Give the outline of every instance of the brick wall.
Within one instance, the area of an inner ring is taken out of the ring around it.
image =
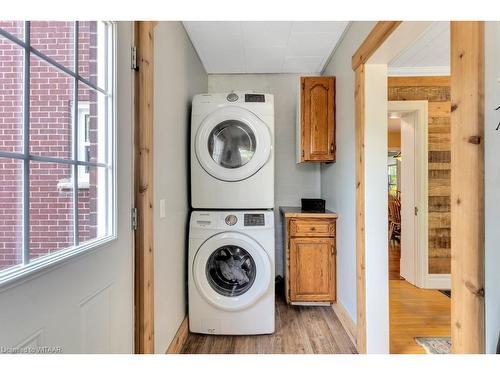
[[[73,130],[72,129],[75,80],[32,54],[30,61],[30,154],[68,159],[72,157]],[[72,165],[32,161],[30,165],[30,255],[31,259],[71,246],[73,242],[73,212]],[[23,96],[23,49],[0,36],[0,151],[22,152]],[[22,162],[0,158],[0,270],[21,262],[22,216]],[[31,45],[67,68],[74,69],[74,27],[72,22],[38,22],[31,23]],[[96,237],[97,174],[92,168],[89,173],[89,185],[79,189],[79,223],[78,234],[80,243]],[[81,22],[79,36],[79,73],[91,82],[96,80],[96,22]],[[77,101],[90,103],[90,145],[92,155],[96,152],[97,115],[96,94],[80,82]],[[22,35],[22,23],[1,21],[0,26],[17,36]]]

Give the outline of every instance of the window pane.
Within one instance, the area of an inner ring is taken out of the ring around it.
[[[50,21],[32,21],[30,24],[31,46],[70,70],[74,71],[74,22]]]
[[[22,263],[22,243],[23,205],[22,201],[23,189],[22,183],[23,177],[23,161],[14,159],[0,158],[0,271]]]
[[[0,150],[3,151],[23,153],[23,147],[22,134],[23,132],[23,79],[24,53],[22,48],[0,35]]]
[[[108,201],[107,197],[108,191],[106,184],[106,176],[107,168],[101,167],[94,167],[78,166],[79,172],[79,190],[78,194],[79,214],[79,229],[78,227],[79,242],[81,243],[105,236],[109,234],[106,214]]]
[[[72,143],[74,87],[74,78],[64,73],[40,59],[32,54],[30,62],[30,153],[35,155],[48,156],[68,159],[72,157]]]
[[[24,40],[24,21],[0,21],[0,28],[8,32],[13,35],[19,39]]]
[[[79,34],[78,45],[79,53],[79,75],[88,80],[95,85],[106,90],[106,67],[107,63],[106,59],[107,43],[107,27],[105,23],[100,21],[83,21],[79,23]]]
[[[73,246],[74,231],[73,204],[72,165],[40,162],[32,161],[30,165],[30,207],[29,211],[30,217],[30,260]]]
[[[79,141],[78,160],[82,161],[99,162],[106,162],[106,144],[108,113],[107,103],[108,99],[106,95],[94,90],[83,84],[79,84],[79,116],[78,125]]]

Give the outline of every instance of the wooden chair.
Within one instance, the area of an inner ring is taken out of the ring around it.
[[[388,237],[389,241],[396,239],[400,240],[401,232],[401,202],[399,197],[389,197],[389,226]]]

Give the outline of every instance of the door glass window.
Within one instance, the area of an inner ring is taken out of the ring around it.
[[[256,268],[254,260],[246,250],[240,247],[232,245],[228,245],[219,248],[212,253],[207,262],[206,269],[206,275],[210,285],[216,292],[224,296],[232,297],[241,295],[248,291],[252,286],[256,276]]]
[[[227,120],[218,124],[211,132],[208,141],[208,149],[211,156],[215,162],[223,167],[232,169],[241,167],[249,162],[252,158],[255,152],[256,146],[256,139],[254,133],[248,125],[238,120]]]

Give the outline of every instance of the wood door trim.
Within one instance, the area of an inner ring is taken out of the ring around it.
[[[485,348],[484,325],[484,171],[484,22],[451,22],[451,99],[452,103],[451,122],[451,147],[452,151],[451,190],[452,298],[451,305],[452,327],[452,349],[454,353],[484,353]]]
[[[153,124],[154,102],[154,29],[157,22],[147,21],[138,21],[134,23],[135,29],[135,40],[137,51],[137,60],[139,68],[135,75],[135,123],[134,127],[135,201],[135,206],[137,210],[137,226],[135,236],[135,353],[154,353],[154,270],[153,247],[154,242],[153,219],[153,204],[154,200],[153,187]]]
[[[366,63],[373,54],[394,31],[403,21],[379,21],[375,26],[370,33],[357,50],[352,57],[352,69],[355,70],[361,65]]]
[[[461,168],[452,168],[452,257],[452,285],[453,295],[460,296],[452,299],[451,319],[452,323],[452,345],[454,353],[484,353],[484,347],[484,144],[484,22],[479,21],[469,22],[456,21],[451,23],[451,50],[452,130],[451,144],[453,164],[461,162]],[[366,353],[366,286],[365,263],[365,185],[364,176],[365,160],[364,151],[365,117],[365,62],[397,27],[401,22],[386,23],[379,22],[352,57],[352,66],[355,71],[356,181],[356,259],[357,281],[357,348],[359,353]],[[474,220],[471,225],[469,212]]]
[[[356,261],[357,309],[357,333],[356,338],[358,353],[366,353],[366,286],[365,263],[365,183],[364,176],[365,166],[364,145],[365,123],[365,64],[360,64],[355,71],[355,136],[356,152],[355,154],[356,162]]]

